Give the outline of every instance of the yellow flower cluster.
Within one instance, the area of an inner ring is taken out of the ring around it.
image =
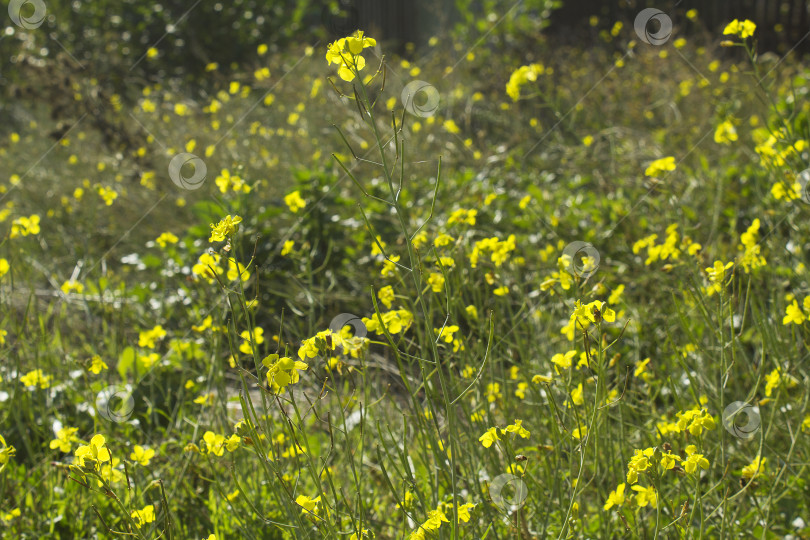
[[[142,331],[139,334],[138,346],[146,348],[153,349],[156,347],[155,341],[163,339],[167,334],[161,325],[157,325],[150,330]]]
[[[765,393],[768,398],[772,395],[774,390],[781,386],[788,389],[797,386],[799,381],[791,375],[783,372],[780,368],[776,368],[766,375],[766,384]]]
[[[654,161],[646,168],[645,175],[649,177],[659,177],[664,175],[665,173],[673,171],[676,169],[676,164],[675,159],[672,155],[667,157],[661,158]]]
[[[476,268],[481,254],[487,252],[491,253],[490,257],[493,264],[497,267],[502,266],[508,259],[511,252],[515,250],[516,246],[516,242],[515,235],[510,235],[506,240],[502,241],[497,237],[485,238],[475,243],[473,250],[469,255],[470,264],[471,268]]]
[[[616,314],[614,310],[608,307],[607,302],[598,301],[594,301],[588,304],[582,304],[579,299],[575,303],[574,309],[568,323],[561,329],[561,334],[565,335],[569,341],[573,341],[575,333],[577,329],[587,329],[591,323],[595,323],[603,321],[608,322],[614,322],[616,318]]]
[[[741,236],[741,242],[742,246],[738,249],[744,250],[739,262],[743,269],[746,274],[759,268],[767,265],[766,261],[762,256],[760,246],[758,240],[760,225],[760,221],[757,217],[748,228]]]
[[[296,360],[286,357],[281,357],[277,354],[271,354],[262,361],[263,365],[268,368],[267,377],[268,384],[274,393],[283,393],[288,385],[297,383],[300,379],[299,370],[305,370],[309,367],[305,362]]]
[[[14,238],[31,235],[37,235],[40,231],[40,217],[35,214],[28,217],[23,216],[15,219],[12,222],[10,234],[10,238]]]
[[[538,76],[544,74],[547,70],[542,64],[536,63],[522,66],[512,73],[509,80],[506,85],[506,92],[512,99],[515,103],[520,97],[520,88],[529,82],[533,82],[537,80]],[[552,73],[551,68],[547,72]]]
[[[758,455],[752,460],[752,462],[744,467],[741,472],[743,478],[749,481],[765,473],[766,471],[767,458],[764,458]]]
[[[383,335],[385,328],[391,334],[397,334],[408,329],[413,322],[413,314],[406,309],[390,310],[382,314],[382,319],[375,313],[371,318],[361,318],[368,331]]]
[[[20,377],[20,381],[27,387],[38,387],[44,389],[49,387],[53,377],[49,375],[45,375],[41,369],[33,370]]]
[[[355,77],[365,66],[365,59],[361,54],[365,48],[376,46],[376,39],[364,36],[364,31],[358,30],[353,35],[339,39],[329,45],[326,55],[326,59],[330,65],[334,63],[339,66],[338,73],[341,79],[348,82],[352,81]]]
[[[442,340],[446,343],[452,343],[453,347],[453,352],[457,352],[460,350],[465,350],[463,343],[453,335],[460,330],[458,325],[448,325],[443,328],[434,328],[434,333],[438,335],[437,339]]]
[[[786,314],[783,319],[783,325],[794,324],[800,325],[810,319],[810,296],[805,297],[802,304],[803,309],[799,306],[798,302],[792,294],[788,296],[788,300],[792,302],[786,307]]]
[[[419,526],[416,531],[412,532],[409,537],[409,540],[424,540],[429,537],[425,535],[430,531],[435,531],[439,529],[443,523],[450,523],[446,513],[452,513],[452,503],[439,503],[437,509],[428,512],[428,519]],[[458,523],[467,522],[470,520],[470,512],[476,505],[472,503],[467,503],[457,506]]]
[[[242,178],[237,175],[233,175],[226,169],[222,169],[220,175],[215,179],[215,183],[219,189],[221,193],[225,194],[229,191],[240,193],[250,193],[251,188]]]
[[[646,266],[658,261],[677,260],[684,251],[691,256],[695,256],[702,248],[701,244],[695,242],[689,237],[685,235],[682,239],[678,231],[678,224],[670,224],[666,230],[666,238],[663,243],[659,244],[655,243],[658,238],[657,234],[650,235],[635,242],[632,247],[633,254],[638,254],[643,249],[647,249],[647,259],[644,261]]]
[[[239,216],[234,216],[228,215],[223,218],[216,224],[211,224],[212,232],[208,242],[219,242],[224,241],[238,230],[238,225],[242,222],[242,218]]]
[[[478,211],[475,209],[457,209],[451,213],[447,220],[447,224],[450,225],[457,223],[467,224],[473,226],[476,224],[476,218]]]
[[[0,437],[0,473],[4,470],[9,461],[11,457],[15,455],[16,451],[14,446],[8,446],[5,440],[1,434]]]
[[[733,265],[733,262],[726,263],[725,265],[720,261],[715,261],[712,267],[708,267],[705,269],[711,284],[706,289],[707,296],[712,296],[716,293],[722,293],[725,283],[727,272]]]
[[[734,19],[724,28],[723,33],[725,35],[734,35],[744,39],[753,36],[756,29],[756,24],[749,20],[739,21],[738,19]]]
[[[233,281],[240,277],[242,281],[250,280],[250,273],[246,267],[232,258],[227,258],[228,269],[226,273],[224,268],[220,267],[221,256],[216,253],[209,253],[205,252],[199,257],[198,261],[192,268],[192,273],[195,278],[201,278],[211,283],[215,282],[215,277],[224,273],[229,281]]]
[[[522,420],[516,419],[514,424],[509,425],[505,428],[491,427],[483,434],[478,439],[485,448],[490,448],[495,441],[500,441],[502,436],[508,433],[513,433],[522,438],[528,438],[531,433],[522,426]]]

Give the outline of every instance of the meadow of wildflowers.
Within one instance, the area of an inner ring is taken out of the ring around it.
[[[368,30],[352,28],[327,42],[291,43],[282,51],[261,43],[245,62],[231,67],[200,61],[209,86],[198,89],[170,76],[127,82],[126,91],[106,95],[104,81],[83,77],[68,85],[72,100],[104,105],[59,130],[46,109],[22,102],[0,138],[0,538],[278,539],[791,538],[810,538],[810,347],[810,287],[806,256],[810,233],[810,67],[799,56],[758,52],[756,21],[734,20],[716,31],[700,31],[700,13],[692,9],[650,33],[643,10],[635,21],[590,20],[594,44],[560,47],[538,35],[531,52],[507,46],[516,21],[481,20],[480,36],[447,33],[396,56]],[[17,16],[18,60],[31,55],[39,27]],[[128,134],[112,152],[100,119]],[[144,70],[168,53],[156,42],[143,50]]]

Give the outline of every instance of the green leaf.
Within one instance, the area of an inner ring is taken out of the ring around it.
[[[121,354],[117,366],[117,370],[122,379],[127,379],[127,373],[134,370],[135,360],[135,350],[131,347],[127,347]]]

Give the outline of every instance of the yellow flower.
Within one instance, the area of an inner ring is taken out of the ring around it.
[[[244,341],[240,345],[239,350],[244,354],[253,354],[253,338],[255,338],[255,344],[261,344],[264,342],[263,333],[263,329],[260,327],[255,327],[252,336],[250,331],[248,330],[241,332],[240,336]]]
[[[62,453],[69,453],[71,450],[71,443],[79,441],[78,437],[76,435],[78,428],[68,427],[64,427],[59,429],[56,435],[56,438],[50,441],[49,446],[52,450],[58,448]]]
[[[289,254],[292,250],[295,242],[292,240],[287,240],[284,244],[281,251],[281,256],[285,256]]]
[[[6,258],[0,258],[0,277],[4,276],[9,270],[10,266]]]
[[[303,495],[299,495],[296,499],[295,503],[303,508],[302,513],[311,513],[317,515],[318,513],[318,504],[320,501],[320,496],[313,498]]]
[[[498,434],[498,429],[497,427],[490,428],[478,439],[482,444],[486,448],[490,448],[495,441],[501,440]]]
[[[246,281],[250,278],[250,274],[242,263],[237,262],[232,258],[228,258],[228,269],[226,275],[227,279],[231,281],[236,280],[238,277],[242,282]],[[250,303],[248,303],[248,307],[250,307]]]
[[[208,242],[217,242],[224,241],[238,230],[238,226],[242,219],[240,216],[234,216],[228,215],[216,224],[211,224],[212,232]]]
[[[211,431],[206,431],[203,436],[203,439],[205,443],[207,452],[215,455],[216,456],[222,456],[224,453],[224,449],[225,439],[223,435],[216,434]]]
[[[20,381],[27,387],[36,387],[38,386],[43,389],[48,388],[53,377],[49,375],[46,376],[40,368],[29,372],[26,374],[20,377]]]
[[[743,39],[753,36],[756,29],[756,24],[748,19],[741,22],[734,18],[725,28],[723,32],[724,35],[735,35]]]
[[[328,45],[326,57],[329,64],[335,63],[339,65],[338,75],[344,80],[348,82],[353,80],[358,72],[365,68],[365,59],[361,54],[363,49],[375,46],[376,42],[373,38],[365,37],[363,31],[358,30],[351,36],[339,39]]]
[[[605,504],[603,508],[604,510],[608,510],[614,506],[619,506],[623,505],[625,501],[625,497],[624,493],[626,485],[625,483],[619,483],[615,490],[611,491]]]
[[[148,466],[152,458],[155,454],[154,450],[150,448],[146,448],[139,445],[136,445],[130,455],[130,459],[135,462],[143,466]]]
[[[762,458],[758,455],[750,464],[744,467],[741,472],[743,478],[750,480],[759,476],[765,473],[766,467],[767,458]]]
[[[542,75],[546,70],[542,64],[535,63],[535,64],[521,66],[520,68],[511,74],[510,78],[506,85],[506,92],[512,99],[515,103],[520,97],[520,88],[530,82],[536,81],[539,75]],[[551,68],[547,71],[551,74]]]
[[[788,388],[795,387],[798,383],[797,379],[791,375],[782,373],[781,369],[777,368],[770,372],[766,377],[766,385],[765,392],[767,397],[770,397],[775,389],[780,386],[784,386]]]
[[[94,355],[91,359],[91,364],[89,368],[88,367],[89,371],[95,374],[99,374],[102,371],[108,369],[108,365],[103,361],[99,355]]]
[[[437,247],[443,247],[448,245],[454,242],[454,238],[448,234],[442,233],[435,239],[434,244]]]
[[[385,307],[390,309],[395,297],[392,286],[385,286],[378,291],[378,297]]]
[[[803,324],[807,319],[805,315],[799,306],[797,301],[793,300],[792,304],[788,305],[786,309],[786,314],[783,319],[783,325],[787,325],[791,323],[799,325]]]
[[[143,347],[151,349],[155,349],[155,340],[161,339],[166,336],[166,332],[161,325],[156,325],[153,329],[146,331],[139,332],[139,341],[138,343],[139,347]]]
[[[496,382],[497,383],[488,383],[487,385],[485,394],[489,403],[493,403],[497,400],[502,398],[502,395],[500,391],[500,384]]]
[[[630,488],[638,493],[635,501],[639,507],[645,507],[649,504],[653,508],[657,508],[658,502],[658,496],[654,487],[650,486],[646,488],[638,485],[634,485]]]
[[[583,405],[584,403],[583,390],[583,386],[580,382],[577,387],[571,393],[571,402],[568,404],[572,403],[575,405]]]
[[[697,471],[698,467],[704,469],[708,469],[709,465],[709,461],[705,458],[703,454],[696,453],[696,445],[688,445],[685,449],[688,458],[684,462],[684,470],[689,474],[695,473]]]
[[[107,206],[112,206],[113,202],[118,196],[117,192],[109,188],[102,186],[97,186],[97,192]]]
[[[645,171],[645,175],[649,177],[658,177],[663,173],[672,171],[676,169],[675,157],[669,156],[654,161],[649,165]]]
[[[32,215],[28,217],[23,216],[13,220],[10,233],[10,238],[16,238],[21,236],[36,235],[40,233],[40,217],[37,215]]]
[[[84,290],[84,285],[78,282],[71,280],[64,282],[60,288],[64,294],[68,294],[74,291],[81,295]]]
[[[1,473],[9,461],[10,457],[14,456],[16,452],[15,447],[7,445],[5,440],[0,434],[0,471]]]
[[[251,190],[250,186],[240,177],[235,175],[231,176],[230,172],[226,169],[223,169],[220,174],[215,180],[215,182],[222,194],[226,193],[230,189],[235,192],[249,193]]]
[[[169,244],[175,244],[179,241],[178,237],[170,232],[163,232],[155,241],[161,248],[165,248]]]
[[[505,432],[514,433],[518,434],[522,438],[527,438],[531,435],[529,431],[522,427],[522,420],[516,419],[514,424],[510,425],[505,428]]]
[[[707,293],[710,297],[715,293],[719,293],[723,290],[723,286],[726,276],[726,271],[730,269],[733,265],[733,261],[723,265],[722,261],[715,261],[713,267],[705,268],[712,285],[707,289]]]
[[[96,434],[92,438],[89,445],[83,445],[78,447],[74,453],[76,465],[80,467],[85,466],[87,461],[92,461],[91,466],[95,467],[96,464],[110,461],[111,457],[109,452],[105,445],[106,441],[104,436],[100,434]]]
[[[297,361],[287,357],[281,357],[277,354],[271,354],[262,361],[263,365],[268,368],[267,377],[268,383],[274,392],[279,393],[284,391],[288,385],[297,383],[300,379],[299,370],[304,370],[308,369],[308,365],[302,361]],[[303,355],[299,349],[299,356],[303,358],[307,356],[310,351],[308,349]],[[314,343],[310,345],[314,348]],[[317,348],[314,353],[317,354]]]
[[[556,354],[551,358],[551,362],[555,365],[555,369],[558,374],[563,370],[570,368],[572,364],[572,359],[576,356],[577,350],[571,350],[563,354],[561,353]]]
[[[300,191],[296,190],[288,194],[284,197],[284,201],[286,205],[287,205],[291,212],[296,213],[301,209],[302,209],[306,206],[306,202],[301,196]]]
[[[643,450],[636,449],[628,464],[627,482],[631,484],[637,483],[638,472],[644,472],[650,467],[650,459],[654,454],[654,448],[647,448]]]
[[[726,120],[719,124],[714,134],[714,142],[721,144],[728,144],[738,140],[738,136],[735,128],[733,124],[730,120]]]
[[[672,470],[675,466],[676,462],[680,462],[681,460],[680,456],[674,454],[669,452],[662,452],[662,455],[660,463],[663,468],[667,470]]]
[[[453,339],[453,334],[459,331],[459,327],[456,325],[449,325],[442,328],[443,329],[434,328],[434,333],[438,334],[438,339],[443,340],[447,343],[452,343]]]
[[[132,511],[131,516],[136,522],[136,525],[140,528],[144,525],[148,523],[154,522],[155,518],[154,505],[147,505],[141,510],[136,510]]]
[[[444,286],[445,280],[441,273],[433,272],[428,278],[428,283],[431,287],[432,291],[437,293],[442,291]]]

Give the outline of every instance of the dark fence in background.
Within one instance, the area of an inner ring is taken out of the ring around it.
[[[810,0],[671,0],[664,2],[629,0],[562,0],[562,7],[552,12],[552,24],[544,32],[551,36],[560,35],[569,40],[577,39],[577,34],[588,37],[592,30],[588,23],[589,16],[598,15],[602,25],[608,26],[618,20],[628,22],[631,28],[636,14],[645,7],[654,7],[668,14],[673,21],[676,31],[690,32],[693,25],[686,25],[685,12],[693,8],[698,10],[700,23],[708,30],[719,34],[725,24],[734,19],[750,19],[758,24],[757,36],[761,50],[787,51],[795,46],[797,51],[810,52]],[[457,21],[454,0],[343,0],[343,4],[352,7],[359,27],[399,48],[406,43],[424,44],[430,36],[441,33]],[[503,13],[507,12],[515,3],[511,0],[503,0]]]

